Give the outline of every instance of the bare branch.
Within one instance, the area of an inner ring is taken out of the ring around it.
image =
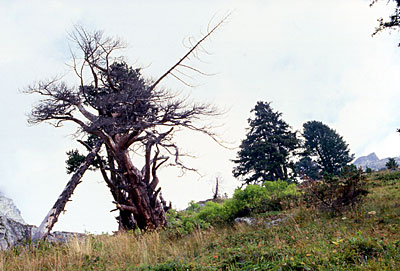
[[[216,74],[211,74],[205,73],[193,67],[187,65],[181,64],[180,65],[180,66],[194,71],[202,75],[207,76],[211,76]]]
[[[190,56],[196,53],[196,49],[208,38],[210,37],[212,33],[216,31],[228,18],[231,14],[228,14],[218,23],[209,31],[195,44],[192,47],[183,57],[168,70],[159,78],[155,81],[151,87],[151,89],[153,89],[167,76],[172,73],[173,70],[177,68],[180,64]]]
[[[194,86],[187,83],[183,80],[174,74],[175,73],[170,72],[170,76],[171,75],[181,82],[185,85],[189,87],[194,87]]]
[[[129,211],[133,213],[137,213],[137,208],[133,206],[131,206],[120,204],[119,203],[114,201],[113,203],[116,204],[116,208],[120,210]]]

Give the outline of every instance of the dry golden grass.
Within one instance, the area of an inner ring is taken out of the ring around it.
[[[148,265],[155,265],[159,263],[175,260],[184,260],[190,258],[201,257],[201,253],[204,249],[204,245],[225,238],[233,233],[247,232],[248,227],[243,226],[233,228],[213,229],[205,231],[197,230],[185,237],[179,238],[173,238],[165,232],[155,231],[138,235],[131,233],[124,233],[116,234],[112,236],[108,235],[92,236],[84,239],[74,238],[68,244],[60,245],[43,243],[36,246],[24,246],[16,247],[8,251],[0,252],[0,271],[24,270],[124,270],[124,267],[129,265],[130,267]],[[91,269],[96,266],[100,269]]]

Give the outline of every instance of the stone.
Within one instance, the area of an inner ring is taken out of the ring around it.
[[[253,226],[256,225],[257,221],[258,220],[252,217],[239,217],[234,219],[234,222],[240,224],[238,223],[243,223],[249,225],[249,226]]]
[[[37,227],[32,225],[28,225],[23,219],[19,210],[15,205],[12,200],[0,194],[0,250],[5,250],[10,248],[16,245],[22,244],[30,240],[33,232],[37,231]],[[59,242],[64,243],[71,239],[75,237],[79,238],[83,238],[87,235],[81,233],[61,232],[53,232],[47,237],[47,241],[52,242]]]
[[[5,216],[0,216],[0,250],[4,250],[9,248],[15,245],[20,244],[29,240],[31,235],[33,226],[20,223],[9,218]]]
[[[26,224],[26,223],[22,217],[21,214],[20,210],[16,207],[12,199],[10,199],[6,197],[0,193],[0,216],[3,216],[11,219],[22,224]]]
[[[66,243],[70,240],[74,238],[78,238],[79,239],[85,238],[87,235],[82,233],[70,232],[58,231],[54,231],[56,232],[52,232],[48,235],[47,240],[48,241],[52,243]]]
[[[13,220],[4,216],[0,216],[0,250],[5,250],[17,245],[23,244],[29,241],[33,232],[38,228],[35,226],[21,223]],[[81,233],[63,232],[56,231],[51,233],[47,238],[47,241],[52,242],[66,243],[69,240],[73,238],[84,238],[87,236]]]
[[[265,222],[265,227],[267,228],[271,228],[269,227],[275,226],[287,220],[287,217],[282,217],[284,218],[279,218]]]

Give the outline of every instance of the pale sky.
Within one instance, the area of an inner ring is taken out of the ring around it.
[[[393,8],[384,1],[371,8],[367,0],[235,1],[177,1],[68,1],[44,0],[38,1],[0,0],[0,73],[3,102],[0,108],[1,125],[0,130],[0,191],[14,200],[27,223],[39,225],[61,192],[69,178],[65,169],[66,151],[80,146],[70,135],[74,132],[74,124],[58,129],[46,124],[28,126],[26,116],[38,97],[23,95],[20,91],[34,81],[62,74],[73,84],[73,75],[66,64],[70,61],[68,33],[76,23],[91,29],[102,29],[108,35],[123,38],[130,46],[122,53],[131,65],[144,68],[143,74],[157,79],[187,51],[182,42],[190,36],[200,37],[210,23],[214,23],[229,12],[233,12],[228,21],[204,45],[210,54],[201,56],[201,61],[191,61],[192,65],[214,75],[210,77],[196,76],[193,82],[197,87],[190,90],[172,77],[164,81],[163,86],[192,96],[193,100],[210,102],[228,113],[216,122],[224,125],[217,130],[225,140],[237,147],[245,134],[250,111],[258,101],[272,102],[272,107],[283,113],[283,119],[296,130],[300,130],[304,122],[311,120],[322,121],[342,135],[356,157],[374,152],[381,158],[400,155],[400,136],[395,130],[400,127],[400,109],[397,88],[400,84],[400,49],[396,46],[400,39],[398,33],[383,33],[371,38],[379,17],[387,15]],[[178,171],[166,167],[159,172],[164,197],[180,209],[185,208],[190,200],[198,201],[211,197],[213,180],[218,176],[222,177],[224,190],[229,194],[240,184],[231,174],[237,150],[224,149],[205,136],[194,133],[182,133],[177,140],[183,148],[198,157],[187,161],[190,166],[197,167],[202,175],[190,174],[180,177]],[[117,229],[110,194],[98,172],[87,172],[67,208],[66,214],[60,217],[55,229],[72,231],[107,232]]]

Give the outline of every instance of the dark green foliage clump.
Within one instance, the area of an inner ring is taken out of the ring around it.
[[[343,258],[348,262],[353,263],[360,263],[365,261],[370,258],[378,256],[380,254],[385,252],[386,247],[381,240],[375,238],[365,237],[359,231],[354,237],[347,240],[342,247],[343,254]]]
[[[393,29],[397,29],[398,31],[400,24],[400,0],[387,0],[386,3],[393,2],[397,5],[396,6],[393,14],[389,16],[389,20],[385,21],[382,17],[378,19],[379,24],[376,28],[374,33],[372,34],[374,35],[386,29],[392,30]],[[379,0],[371,0],[371,2],[370,6],[374,5]],[[399,45],[400,47],[400,42]]]
[[[68,159],[65,161],[67,165],[66,167],[67,171],[67,174],[70,174],[76,171],[77,168],[84,162],[85,158],[85,156],[80,154],[80,153],[76,148],[75,150],[71,150],[66,152]]]
[[[271,181],[275,181],[279,179],[286,181],[289,177],[288,169],[294,166],[289,162],[289,158],[298,146],[299,142],[296,137],[296,133],[291,131],[289,126],[282,118],[282,113],[274,111],[268,102],[257,102],[256,107],[250,112],[254,112],[255,117],[248,120],[249,126],[246,137],[242,142],[237,157],[233,162],[238,164],[233,171],[234,177],[242,177],[244,184],[260,184],[267,180]]]
[[[66,152],[68,159],[67,157],[66,164],[67,174],[70,174],[76,171],[79,167],[85,160],[86,156],[80,153],[79,150],[75,149],[76,150],[71,150]],[[92,135],[88,135],[86,140],[84,141],[78,140],[81,144],[85,146],[88,150],[91,150],[99,139],[97,136]],[[101,164],[105,164],[106,163],[104,159],[104,158],[99,155],[97,155],[97,156],[89,168],[91,170],[96,170],[100,168]]]
[[[301,179],[310,179],[315,180],[319,178],[319,171],[320,171],[318,166],[310,157],[306,156],[300,159],[295,165],[296,165],[296,171],[297,173]]]
[[[344,166],[345,166],[354,159],[354,155],[350,153],[348,146],[341,136],[336,131],[319,121],[309,121],[303,124],[304,129],[303,134],[305,140],[304,147],[306,149],[305,156],[310,156],[315,158],[315,162],[321,170],[323,172],[330,174],[338,174]]]
[[[389,158],[388,162],[385,164],[386,168],[390,170],[394,170],[398,169],[399,165],[398,164],[394,158]]]

